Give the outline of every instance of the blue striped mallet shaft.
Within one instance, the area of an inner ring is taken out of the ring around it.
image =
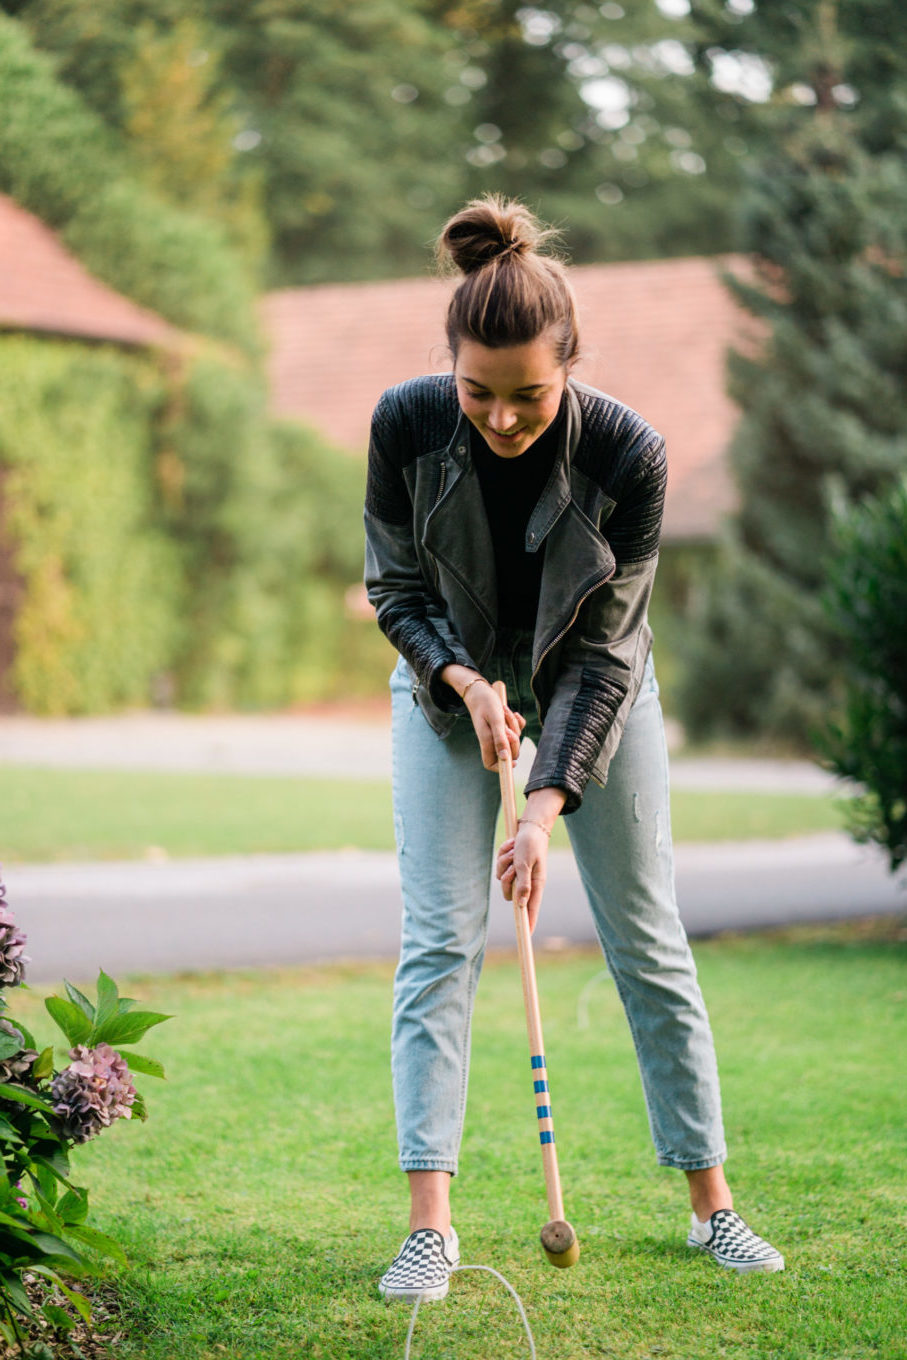
[[[527,909],[514,903],[515,924],[527,1025],[540,1140],[550,1220],[541,1230],[540,1239],[547,1258],[553,1265],[564,1268],[574,1265],[579,1257],[579,1244],[573,1227],[566,1221],[558,1166],[534,960]],[[498,764],[506,837],[515,838],[518,827],[512,761],[509,753]],[[494,687],[502,701],[506,705],[506,686],[499,680]]]

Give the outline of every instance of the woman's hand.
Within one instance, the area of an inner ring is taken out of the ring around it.
[[[516,761],[519,755],[520,736],[526,724],[525,718],[503,703],[490,684],[483,680],[470,686],[463,700],[471,717],[480,747],[482,762],[487,771],[498,770],[498,762],[509,753],[512,760]]]
[[[512,900],[517,907],[527,909],[530,932],[534,930],[539,913],[547,872],[547,860],[550,831],[566,799],[564,791],[557,788],[543,788],[532,792],[529,796],[524,814],[519,823],[516,837],[505,840],[498,851],[495,871],[506,900]]]
[[[458,665],[449,665],[441,673],[441,678],[457,692],[469,712],[480,748],[483,766],[490,771],[497,771],[499,759],[509,754],[515,762],[519,755],[520,736],[526,724],[526,720],[502,702],[489,682],[475,672]]]
[[[527,909],[530,933],[534,930],[539,913],[547,872],[548,834],[542,829],[530,822],[521,822],[515,839],[505,840],[498,850],[495,873],[500,881],[504,898],[519,907]]]

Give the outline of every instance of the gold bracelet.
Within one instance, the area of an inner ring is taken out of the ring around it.
[[[518,820],[518,826],[524,823],[528,823],[534,825],[543,830],[543,831],[549,839],[552,831],[539,821],[527,817],[523,817]]]
[[[485,682],[484,677],[480,675],[477,675],[467,683],[460,695],[461,701],[465,701],[465,695],[474,683]]]

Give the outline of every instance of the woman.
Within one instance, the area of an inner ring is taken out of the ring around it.
[[[395,825],[404,904],[400,961],[395,978],[392,1061],[401,1168],[409,1175],[410,1233],[379,1286],[386,1298],[444,1298],[459,1249],[448,1205],[464,1119],[472,1006],[483,955],[499,793],[496,761],[508,749],[515,758],[524,733],[537,747],[518,833],[497,852],[496,871],[504,892],[537,921],[551,827],[564,814],[598,934],[632,1029],[658,1162],[686,1171],[693,1213],[688,1243],[738,1271],[782,1269],[784,1259],[736,1216],[722,1166],[725,1155],[714,1044],[674,896],[665,745],[646,609],[656,566],[665,481],[664,441],[636,412],[570,378],[579,350],[575,304],[564,268],[542,250],[547,234],[523,205],[491,196],[471,203],[446,224],[438,245],[463,274],[446,317],[454,373],[418,378],[385,392],[373,416],[366,506],[366,583],[380,626],[401,655],[392,678]],[[507,707],[491,687],[496,678],[507,683]]]

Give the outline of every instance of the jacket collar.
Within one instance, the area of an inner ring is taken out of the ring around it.
[[[541,656],[590,589],[609,577],[615,567],[613,557],[599,532],[572,500],[570,469],[581,431],[581,406],[569,379],[566,391],[567,410],[557,457],[548,482],[527,524],[526,551],[535,552],[548,540],[540,594],[539,627],[534,650]],[[447,469],[442,490],[425,523],[424,545],[458,580],[491,626],[495,627],[497,590],[493,549],[478,476],[469,454],[469,422],[462,412],[453,436],[441,457]],[[576,598],[568,598],[567,582],[573,587]]]
[[[578,399],[568,378],[565,394],[566,409],[558,454],[548,482],[527,524],[526,550],[532,552],[537,551],[561,516],[572,498],[570,472],[573,454],[578,444],[581,424],[581,411]]]
[[[526,551],[537,551],[571,500],[570,467],[581,433],[581,407],[572,380],[568,378],[565,393],[566,408],[558,453],[549,479],[527,525]],[[463,473],[471,474],[466,483],[481,496],[469,452],[470,422],[461,410],[458,421],[444,456],[452,466],[441,500],[430,518],[433,519],[441,504],[451,496]],[[461,503],[460,496],[454,496],[459,514]]]

